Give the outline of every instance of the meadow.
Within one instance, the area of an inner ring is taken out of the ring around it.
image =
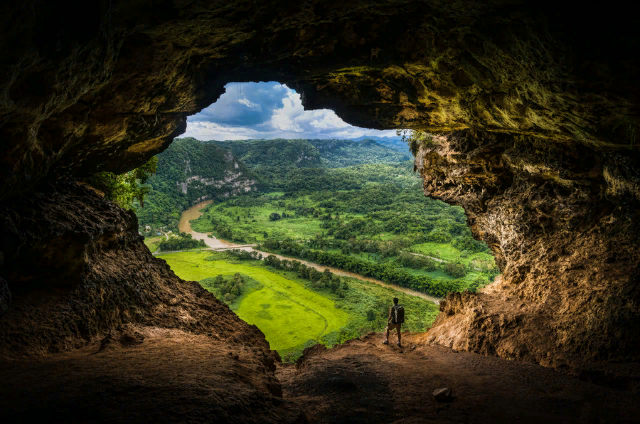
[[[144,242],[144,244],[148,247],[151,252],[155,252],[158,248],[159,244],[163,239],[163,237],[158,236],[156,237],[145,237]]]
[[[211,282],[216,275],[231,276],[238,273],[244,277],[246,282],[242,294],[228,304],[247,323],[254,324],[263,331],[272,349],[276,350],[288,361],[295,360],[305,347],[318,343],[331,346],[359,336],[369,331],[382,331],[386,324],[386,316],[392,297],[398,297],[408,310],[405,328],[410,331],[423,331],[430,327],[438,313],[438,307],[432,302],[371,283],[353,278],[344,278],[350,288],[339,297],[327,289],[319,289],[306,280],[299,278],[295,272],[270,268],[261,261],[238,261],[222,253],[200,252],[183,252],[160,255],[178,276],[186,280],[200,281],[204,288],[217,294]]]

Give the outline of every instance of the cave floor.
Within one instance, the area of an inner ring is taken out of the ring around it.
[[[423,335],[405,335],[402,350],[394,344],[396,339],[393,333],[389,345],[382,345],[382,334],[372,334],[329,350],[322,348],[309,353],[298,365],[286,365],[278,368],[277,375],[283,385],[284,397],[295,401],[305,409],[311,422],[326,423],[417,423],[422,422],[441,423],[638,423],[640,415],[640,396],[630,391],[622,391],[589,383],[537,365],[453,350],[437,346],[420,346]],[[443,387],[452,388],[454,399],[449,402],[438,402],[433,398],[432,391]]]
[[[125,333],[128,343],[122,343],[118,340],[109,343],[97,342],[77,351],[16,360],[0,359],[0,423],[48,422],[65,423],[120,423],[143,422],[163,423],[200,422],[286,423],[305,422],[304,414],[296,404],[280,397],[279,385],[272,372],[262,366],[255,349],[241,345],[235,345],[203,335],[196,335],[179,330],[140,326],[132,335]]]
[[[454,351],[448,348],[421,345],[425,335],[406,335],[402,350],[393,344],[383,346],[381,334],[372,334],[329,350],[318,347],[312,349],[298,364],[279,365],[276,374],[282,385],[283,399],[278,396],[277,380],[261,363],[255,349],[181,331],[146,327],[141,338],[134,335],[116,342],[97,342],[77,351],[32,358],[0,359],[0,422],[135,422],[368,423],[613,423],[638,422],[640,407],[639,394],[595,385],[537,365]],[[436,402],[432,395],[434,389],[451,387],[454,397],[451,402]]]

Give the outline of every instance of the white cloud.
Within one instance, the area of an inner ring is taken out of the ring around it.
[[[300,117],[305,113],[301,102],[300,95],[290,89],[286,96],[282,100],[283,107],[279,109],[274,109],[271,121],[273,128],[284,131],[304,132],[304,130],[298,122]]]
[[[229,84],[226,92],[218,101],[202,112],[189,118],[186,132],[182,137],[192,137],[202,140],[224,140],[286,138],[354,138],[362,136],[395,136],[395,130],[380,131],[356,127],[344,122],[333,110],[304,110],[300,95],[285,85],[272,82],[268,83],[253,83]]]
[[[238,102],[244,105],[250,109],[259,110],[261,109],[261,106],[259,104],[252,102],[249,100],[245,98],[241,99],[239,99]]]
[[[334,112],[330,110],[322,110],[323,114],[309,123],[312,127],[323,130],[332,129],[339,129],[348,127],[352,127],[340,118]]]

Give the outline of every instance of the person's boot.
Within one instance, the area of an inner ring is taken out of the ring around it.
[[[389,343],[387,339],[385,339],[382,343],[386,345],[390,344]]]
[[[396,343],[399,347],[403,347],[401,345],[401,343],[402,342],[398,341]]]

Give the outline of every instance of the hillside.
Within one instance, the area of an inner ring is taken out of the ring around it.
[[[151,189],[145,200],[145,208],[136,205],[135,211],[139,219],[139,224],[142,229],[148,224],[153,229],[164,226],[176,231],[181,211],[203,200],[226,198],[260,190],[263,186],[260,181],[242,162],[237,160],[230,151],[211,144],[204,143],[192,138],[178,139],[166,150],[158,155],[157,173],[147,181]]]
[[[396,163],[412,159],[407,148],[402,152],[385,146],[371,139],[360,141],[337,139],[320,140],[316,139],[296,139],[292,140],[278,139],[270,140],[214,141],[207,142],[229,150],[245,164],[250,167],[259,166],[297,168],[336,168],[363,164]]]
[[[333,168],[367,164],[387,164],[403,162],[412,159],[411,155],[408,149],[403,152],[385,146],[371,139],[366,139],[362,141],[342,140],[332,139],[334,140],[308,140],[321,154],[323,163],[328,167]]]
[[[191,206],[204,200],[225,198],[263,190],[298,190],[304,187],[313,190],[320,186],[327,187],[333,186],[333,176],[326,170],[364,164],[391,164],[409,160],[409,151],[402,153],[369,139],[363,141],[286,139],[226,141],[200,141],[193,138],[175,139],[166,151],[158,155],[158,173],[147,181],[152,191],[146,197],[144,209],[136,205],[141,231],[149,225],[152,231],[146,231],[147,236],[162,226],[167,230],[176,231],[181,212]],[[307,176],[314,176],[313,181],[308,180]]]
[[[249,167],[263,166],[313,168],[323,167],[320,152],[307,140],[300,139],[296,140],[274,139],[268,140],[208,141],[203,143],[217,146],[231,151],[233,155]]]
[[[374,140],[379,144],[386,147],[404,152],[408,151],[408,147],[407,143],[403,142],[401,136],[390,137],[380,136],[360,136],[360,137],[352,139],[353,141],[357,141]]]

